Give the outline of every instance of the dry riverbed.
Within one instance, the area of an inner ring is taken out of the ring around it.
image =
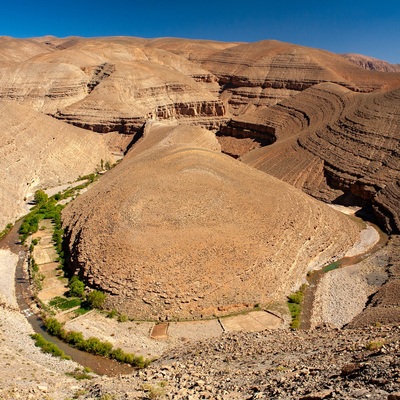
[[[380,267],[379,257],[383,257],[384,250],[383,249],[370,257],[353,265],[347,265],[329,272],[323,275],[316,290],[311,319],[311,328],[326,323],[336,327],[342,327],[348,323],[357,315],[363,311],[370,295],[376,292],[379,288],[387,279],[384,266]],[[372,250],[380,239],[380,234],[374,226],[368,224],[361,232],[359,241],[350,249],[346,252],[345,257],[355,258]],[[352,214],[354,210],[349,210],[343,207],[334,207],[347,214]]]

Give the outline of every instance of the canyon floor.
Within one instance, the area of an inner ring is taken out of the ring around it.
[[[1,338],[0,399],[155,399],[159,398],[184,399],[326,399],[396,399],[400,394],[400,328],[394,325],[382,326],[378,325],[360,329],[336,328],[331,324],[319,323],[312,330],[264,329],[258,332],[237,331],[228,317],[222,325],[229,328],[223,331],[218,320],[182,323],[170,324],[170,339],[155,340],[149,337],[153,323],[144,324],[140,329],[135,322],[118,322],[94,313],[72,320],[69,326],[109,340],[120,340],[117,344],[128,350],[137,350],[141,346],[159,354],[159,358],[146,369],[115,377],[97,376],[93,374],[89,380],[77,380],[71,376],[84,369],[72,361],[63,361],[42,353],[28,336],[33,330],[17,306],[14,285],[15,267],[20,257],[3,244],[0,254],[0,299],[1,303],[0,326]],[[357,311],[358,298],[354,294],[354,282],[364,278],[362,265],[335,270],[342,275],[355,267],[361,269],[358,275],[351,271],[352,279],[338,278],[350,303],[333,302],[328,296],[324,303],[334,315],[340,315],[343,309]],[[364,251],[374,243],[374,233],[369,231],[362,242],[355,243],[353,250]],[[390,256],[390,249],[386,245],[373,256],[375,260]],[[324,293],[333,295],[338,286],[326,287]],[[142,332],[141,338],[134,334],[135,329]],[[343,282],[353,282],[346,286]]]

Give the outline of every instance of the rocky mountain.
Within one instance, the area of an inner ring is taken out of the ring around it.
[[[275,141],[273,145],[252,151],[242,157],[243,161],[303,189],[315,197],[330,201],[334,201],[373,207],[375,214],[388,231],[398,232],[400,228],[399,212],[400,208],[399,183],[400,159],[399,155],[400,143],[399,131],[400,121],[400,103],[399,90],[366,94],[356,93],[336,84],[326,83],[317,85],[275,106],[256,112],[251,116],[242,117],[230,122],[231,130],[240,132],[249,120],[260,129],[269,130]]]
[[[351,62],[363,68],[368,70],[372,70],[384,72],[400,72],[400,64],[392,64],[372,57],[368,57],[363,55],[351,53],[341,55],[346,59]]]

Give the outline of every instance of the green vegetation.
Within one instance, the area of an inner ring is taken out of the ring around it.
[[[94,290],[88,294],[87,298],[87,302],[90,307],[93,308],[101,309],[106,299],[106,294],[103,292],[96,290]]]
[[[118,314],[116,310],[114,309],[113,309],[107,313],[107,317],[112,319],[113,318]]]
[[[138,368],[143,368],[149,365],[150,361],[151,360],[145,359],[141,356],[136,356],[130,353],[126,353],[120,348],[113,349],[112,343],[107,342],[103,342],[98,339],[99,338],[91,337],[85,340],[81,332],[70,331],[66,331],[61,323],[54,318],[46,318],[44,323],[48,333],[59,338],[80,350],[88,352],[92,354],[103,356],[117,361],[126,363]]]
[[[57,296],[51,300],[50,299],[49,305],[64,311],[81,305],[82,304],[82,300],[78,298],[71,298],[71,299]]]
[[[85,288],[85,284],[76,276],[73,276],[69,282],[68,287],[69,285],[69,296],[74,297],[83,297]]]
[[[93,378],[93,376],[89,374],[92,372],[90,368],[86,367],[82,370],[80,368],[76,368],[75,370],[71,372],[67,372],[66,375],[75,378],[76,380],[91,379]],[[78,390],[75,394],[74,398],[78,398],[81,395],[85,394],[87,392],[83,390]]]
[[[128,320],[128,316],[125,314],[123,313],[119,315],[117,320],[119,321],[117,322],[127,322]]]
[[[43,352],[52,354],[53,356],[62,358],[63,359],[71,359],[70,357],[65,355],[65,354],[58,346],[53,343],[50,342],[43,338],[43,336],[39,334],[32,334],[31,336],[35,341],[35,346],[41,348]]]
[[[167,382],[163,381],[162,381],[155,384],[143,384],[143,389],[146,393],[146,398],[153,400],[158,400],[164,398],[166,394],[166,390],[165,389],[167,385]]]
[[[44,279],[43,275],[39,273],[39,267],[35,260],[33,256],[33,245],[31,245],[29,249],[29,251],[28,266],[30,275],[33,282],[33,285],[36,291],[38,291],[42,290],[42,283]]]
[[[380,350],[384,345],[385,344],[384,341],[371,341],[365,346],[367,350],[376,351],[376,350]]]
[[[8,224],[7,224],[5,228],[0,232],[0,239],[1,239],[6,235],[9,233],[13,226],[13,225],[14,224],[10,223]]]
[[[57,205],[57,201],[53,197],[44,202],[37,203],[37,205],[33,207],[30,213],[26,215],[19,229],[20,237],[22,244],[26,241],[27,237],[34,233],[38,231],[39,227],[39,222],[44,219],[51,219],[54,223],[57,229],[61,229],[61,211],[64,206]],[[60,246],[61,244],[61,238],[60,240]]]
[[[45,204],[48,200],[48,195],[42,190],[37,190],[34,195],[34,200],[36,204]]]
[[[306,288],[307,284],[303,284],[300,288],[299,290],[292,294],[288,297],[288,307],[292,317],[291,328],[294,329],[298,329],[300,326],[301,306],[304,296],[304,292]]]

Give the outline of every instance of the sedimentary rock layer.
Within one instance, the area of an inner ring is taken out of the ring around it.
[[[354,91],[369,92],[398,84],[398,75],[364,70],[347,61],[338,55],[321,50],[304,47],[276,41],[259,41],[261,42],[243,44],[216,52],[198,61],[203,67],[218,76],[220,84],[223,85],[223,93],[220,97],[229,102],[229,110],[235,115],[246,113],[261,106],[268,106],[276,103],[318,83],[325,82],[334,82]]]
[[[358,54],[348,53],[341,56],[351,62],[358,66],[368,70],[372,70],[384,72],[400,72],[400,64],[392,64],[388,62],[371,57],[366,56]]]
[[[245,117],[253,123],[267,126],[274,131],[276,142],[271,146],[256,150],[242,157],[243,161],[303,189],[312,195],[328,201],[338,200],[372,205],[383,226],[389,231],[397,232],[400,228],[399,220],[400,140],[400,89],[379,93],[364,94],[356,93],[334,84],[320,84],[294,97],[266,110],[260,110],[251,117]],[[244,117],[231,122],[232,127],[243,125]]]
[[[0,230],[8,223],[13,222],[24,213],[24,198],[32,195],[36,189],[50,187],[76,180],[79,176],[94,172],[95,168],[100,166],[101,160],[113,162],[114,158],[109,151],[104,138],[98,135],[60,122],[50,117],[12,102],[0,101],[0,179],[1,183],[0,198],[1,209],[0,216]]]
[[[212,133],[200,128],[185,126],[169,126],[156,123],[146,128],[143,139],[132,148],[121,164],[108,173],[89,191],[64,210],[63,215],[72,258],[72,267],[92,285],[110,293],[108,305],[137,318],[197,318],[226,313],[281,299],[300,284],[308,268],[338,255],[349,246],[358,234],[357,229],[349,219],[290,186],[221,153],[217,141]]]

